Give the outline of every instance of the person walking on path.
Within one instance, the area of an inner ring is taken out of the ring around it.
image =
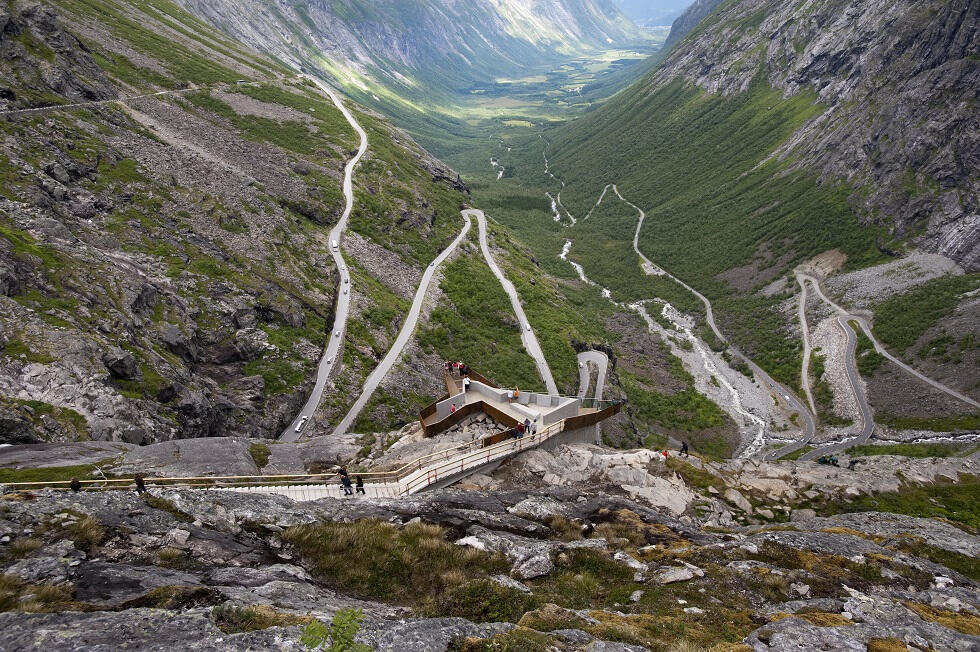
[[[463,383],[463,389],[464,393],[468,392],[469,390],[470,384],[470,380],[468,376],[464,376]]]
[[[531,422],[529,418],[525,418],[523,425],[523,432],[528,433],[530,433],[531,429]]]
[[[516,433],[517,431],[516,438],[520,440],[523,436],[525,429],[525,427],[523,423],[518,423],[516,427]]]
[[[142,494],[146,492],[145,482],[142,474],[137,473],[134,477],[134,480],[138,494]]]
[[[450,409],[450,414],[456,413],[455,412],[457,408],[455,403],[452,403]]]
[[[530,428],[530,432],[533,436],[537,434],[537,416],[534,421],[534,422],[531,423]]]
[[[683,441],[681,447],[680,452],[686,457],[690,456],[689,455],[689,449],[687,441]]]
[[[343,487],[343,491],[345,496],[349,496],[353,495],[352,484],[349,476],[345,474],[341,478],[341,482]]]
[[[366,495],[364,485],[363,479],[361,475],[356,475],[356,493],[359,494]]]

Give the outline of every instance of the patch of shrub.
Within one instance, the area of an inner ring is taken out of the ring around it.
[[[480,579],[452,588],[442,594],[425,610],[433,615],[459,617],[478,623],[489,622],[516,622],[528,611],[537,607],[537,602],[533,596],[516,589],[504,586],[490,580]]]
[[[269,446],[263,443],[256,442],[251,444],[249,447],[249,452],[256,465],[260,470],[265,467],[268,463],[271,453]]]
[[[486,553],[448,542],[442,527],[416,522],[400,527],[373,519],[365,519],[350,523],[325,523],[290,527],[281,537],[296,549],[310,565],[315,574],[346,594],[398,603],[419,603],[475,578],[508,571],[510,565],[503,556]]]
[[[313,619],[309,616],[298,616],[281,612],[267,605],[253,605],[242,607],[226,604],[212,608],[211,617],[220,630],[228,634],[239,633],[261,630],[277,626],[283,627],[287,626],[309,624]]]

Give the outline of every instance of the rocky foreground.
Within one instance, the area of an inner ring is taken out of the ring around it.
[[[833,475],[850,472],[803,463],[765,465],[645,460],[640,453],[604,453],[564,447],[511,463],[491,477],[473,477],[468,487],[524,478],[528,491],[449,489],[402,499],[337,498],[299,504],[281,496],[157,488],[142,497],[134,492],[6,492],[0,501],[0,638],[3,649],[118,649],[122,640],[131,649],[253,650],[302,649],[301,633],[313,619],[328,623],[340,609],[356,608],[365,614],[356,639],[377,650],[801,650],[975,650],[980,645],[979,538],[967,522],[872,511],[816,516],[836,509],[803,494],[814,491],[846,511],[860,504]],[[975,461],[886,459],[864,476],[876,499],[951,484],[944,476],[960,477],[963,492],[975,491]],[[758,507],[763,497],[786,508]],[[718,509],[697,509],[713,499]]]

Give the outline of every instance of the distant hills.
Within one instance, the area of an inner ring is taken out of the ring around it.
[[[691,4],[691,0],[615,0],[621,11],[639,25],[645,27],[670,25]]]

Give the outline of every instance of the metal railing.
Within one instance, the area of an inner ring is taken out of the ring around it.
[[[565,424],[564,420],[550,425],[535,434],[528,434],[520,438],[510,437],[502,442],[490,443],[493,437],[481,438],[419,457],[394,470],[358,473],[373,494],[392,497],[407,495],[470,470],[538,445],[563,431]],[[324,496],[329,489],[339,487],[341,483],[338,473],[330,473],[147,478],[143,482],[149,488],[186,488],[208,490],[250,491],[286,494],[308,491],[312,488],[320,488],[309,500]],[[135,487],[134,478],[107,478],[95,480],[79,480],[85,490],[110,490],[131,489]],[[70,481],[5,482],[6,487],[19,490],[42,489],[68,490]]]

